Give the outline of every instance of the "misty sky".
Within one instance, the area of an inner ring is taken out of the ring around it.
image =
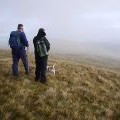
[[[32,38],[37,32],[39,27],[43,27],[45,28],[48,35],[48,37],[56,39],[70,40],[97,41],[112,41],[116,42],[120,40],[120,0],[19,0],[21,1],[13,0],[0,0],[0,36],[4,36],[8,35],[10,31],[16,29],[17,24],[22,22],[25,26],[25,30],[29,36],[28,37]]]

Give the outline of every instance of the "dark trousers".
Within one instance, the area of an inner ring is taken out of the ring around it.
[[[27,57],[26,52],[25,50],[12,50],[12,56],[13,62],[12,69],[13,75],[18,75],[18,64],[20,59],[21,59],[24,66],[24,68],[27,75],[29,71],[29,70]]]
[[[42,82],[46,82],[47,78],[46,79],[46,74],[47,66],[48,56],[40,57],[36,55],[35,57],[36,67],[35,73],[36,77],[35,80],[38,81],[40,80]]]

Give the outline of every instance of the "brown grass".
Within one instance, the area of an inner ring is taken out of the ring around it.
[[[20,62],[20,70],[19,77],[16,78],[11,76],[11,66],[12,62],[11,61],[9,52],[2,51],[0,54],[0,112],[0,120],[119,120],[120,118],[120,76],[117,72],[113,72],[110,70],[100,68],[100,69],[94,66],[75,63],[69,61],[63,60],[59,59],[61,58],[50,57],[49,64],[55,63],[57,71],[56,76],[50,75],[47,77],[49,78],[48,83],[44,85],[34,81],[34,60],[31,56],[29,60],[30,63],[31,73],[28,77],[24,74],[24,70],[22,65]]]

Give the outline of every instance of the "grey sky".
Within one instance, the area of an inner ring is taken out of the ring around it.
[[[12,29],[15,29],[18,23],[24,23],[26,28],[26,32],[31,33],[36,33],[38,28],[40,27],[44,27],[47,31],[49,36],[53,38],[65,39],[69,39],[74,40],[72,39],[81,40],[95,40],[109,41],[114,39],[114,41],[119,41],[120,37],[119,32],[120,34],[120,1],[118,0],[43,0],[22,0],[18,1],[14,0],[0,0],[0,25],[1,27],[0,32],[0,36],[8,34]]]
[[[20,1],[14,0],[0,0],[0,37],[2,38],[6,37],[6,39],[8,38],[10,31],[15,30],[18,23],[23,23],[25,26],[25,31],[30,42],[31,40],[31,43],[34,36],[35,36],[37,32],[40,27],[44,27],[47,33],[47,38],[48,36],[49,40],[55,44],[59,43],[58,46],[65,40],[72,43],[75,42],[78,44],[82,41],[87,42],[101,42],[120,43],[120,0],[18,0]]]

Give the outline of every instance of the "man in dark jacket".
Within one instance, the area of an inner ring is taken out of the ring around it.
[[[38,41],[43,41],[45,44],[47,51],[47,53],[50,49],[50,44],[48,40],[47,40],[45,36],[46,36],[46,34],[43,28],[40,28],[38,32],[37,36],[34,37],[33,41],[34,47],[35,59],[36,67],[35,74],[36,78],[35,76],[35,81],[39,81],[43,83],[45,83],[47,81],[46,74],[47,64],[48,58],[48,54],[44,56],[40,56],[40,55],[37,49],[37,45]]]
[[[20,58],[22,61],[25,69],[25,73],[28,74],[29,72],[28,62],[25,48],[26,47],[30,46],[28,44],[28,42],[26,36],[23,30],[23,25],[22,24],[18,24],[18,30],[16,31],[11,32],[9,40],[9,44],[11,48],[12,52],[13,65],[12,66],[13,75],[16,76],[18,75],[18,65]],[[21,45],[22,44],[20,47],[13,47],[12,45],[14,41],[11,40],[14,38],[15,38],[15,34],[19,35],[18,36],[17,40],[18,38]]]

